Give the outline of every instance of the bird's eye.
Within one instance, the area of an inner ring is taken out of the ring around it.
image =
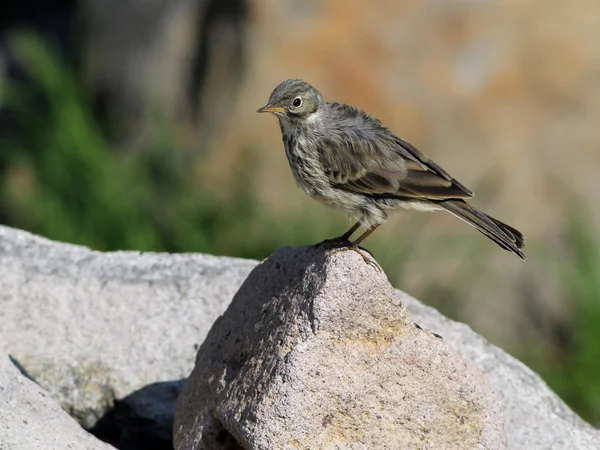
[[[302,102],[302,99],[300,97],[296,97],[292,102],[293,106],[297,108],[297,107],[301,106]]]

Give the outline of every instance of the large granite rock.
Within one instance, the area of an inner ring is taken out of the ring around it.
[[[552,391],[548,387],[539,376],[526,366],[499,348],[490,344],[467,325],[450,320],[432,308],[401,292],[401,298],[416,322],[441,334],[449,345],[459,351],[468,363],[479,370],[491,384],[495,391],[500,397],[506,412],[509,449],[587,449],[600,448],[600,431],[584,421],[576,414]]]
[[[505,424],[501,405],[488,382],[441,339],[415,327],[399,297],[382,273],[370,266],[355,252],[341,252],[327,258],[321,248],[280,249],[250,274],[225,313],[215,324],[199,350],[195,367],[179,397],[174,424],[175,450],[230,449],[230,439],[245,449],[304,448],[406,449],[413,448],[506,448]]]
[[[17,358],[51,395],[84,425],[90,426],[110,409],[115,399],[126,400],[127,408],[119,416],[130,415],[141,401],[146,412],[152,406],[154,396],[157,408],[144,414],[163,421],[173,406],[175,384],[161,383],[186,377],[194,366],[194,355],[215,320],[225,311],[233,296],[257,262],[200,255],[166,255],[123,252],[102,254],[85,248],[53,242],[24,232],[0,226],[0,346]],[[505,411],[508,449],[579,449],[600,448],[600,433],[579,418],[556,396],[536,374],[500,349],[491,345],[465,325],[450,320],[397,290],[397,295],[420,325],[443,336],[445,342],[471,366],[481,372],[491,385]],[[430,338],[415,334],[421,340]],[[0,433],[0,449],[4,445]]]
[[[59,449],[80,450],[107,450],[115,448],[97,439],[82,429],[80,425],[66,413],[54,399],[38,385],[22,374],[9,358],[4,349],[0,349],[0,450],[55,450]]]
[[[225,310],[233,295],[256,262],[200,255],[139,254],[135,252],[97,253],[83,247],[57,243],[23,232],[0,226],[0,346],[16,357],[32,376],[72,415],[84,426],[90,427],[112,407],[115,399],[120,399],[152,383],[180,379],[187,376],[193,367],[195,353],[215,319]]]

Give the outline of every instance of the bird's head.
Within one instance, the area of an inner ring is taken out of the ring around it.
[[[303,80],[297,79],[289,79],[278,85],[273,91],[267,104],[256,111],[259,113],[271,112],[281,119],[297,120],[307,119],[313,114],[317,112],[324,101],[322,96],[319,91]]]

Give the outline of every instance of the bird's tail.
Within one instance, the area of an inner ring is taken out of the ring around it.
[[[524,246],[524,237],[521,232],[491,217],[471,206],[463,200],[446,200],[438,202],[438,205],[457,217],[469,224],[503,248],[514,253],[524,260],[525,256],[521,250]]]

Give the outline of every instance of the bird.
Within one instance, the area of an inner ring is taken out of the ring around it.
[[[322,242],[338,249],[351,249],[359,253],[366,262],[371,262],[358,246],[388,219],[388,212],[401,208],[422,211],[447,211],[470,225],[504,249],[515,254],[524,260],[524,236],[520,231],[480,211],[467,202],[474,194],[439,165],[411,144],[397,136],[373,115],[351,105],[327,101],[317,89],[302,79],[289,79],[279,84],[272,92],[266,105],[258,109],[257,113],[273,113],[278,119],[286,155],[297,186],[311,197],[329,206],[343,210],[357,221],[345,234],[333,239],[328,239]],[[362,226],[363,233],[353,241],[348,240]]]

